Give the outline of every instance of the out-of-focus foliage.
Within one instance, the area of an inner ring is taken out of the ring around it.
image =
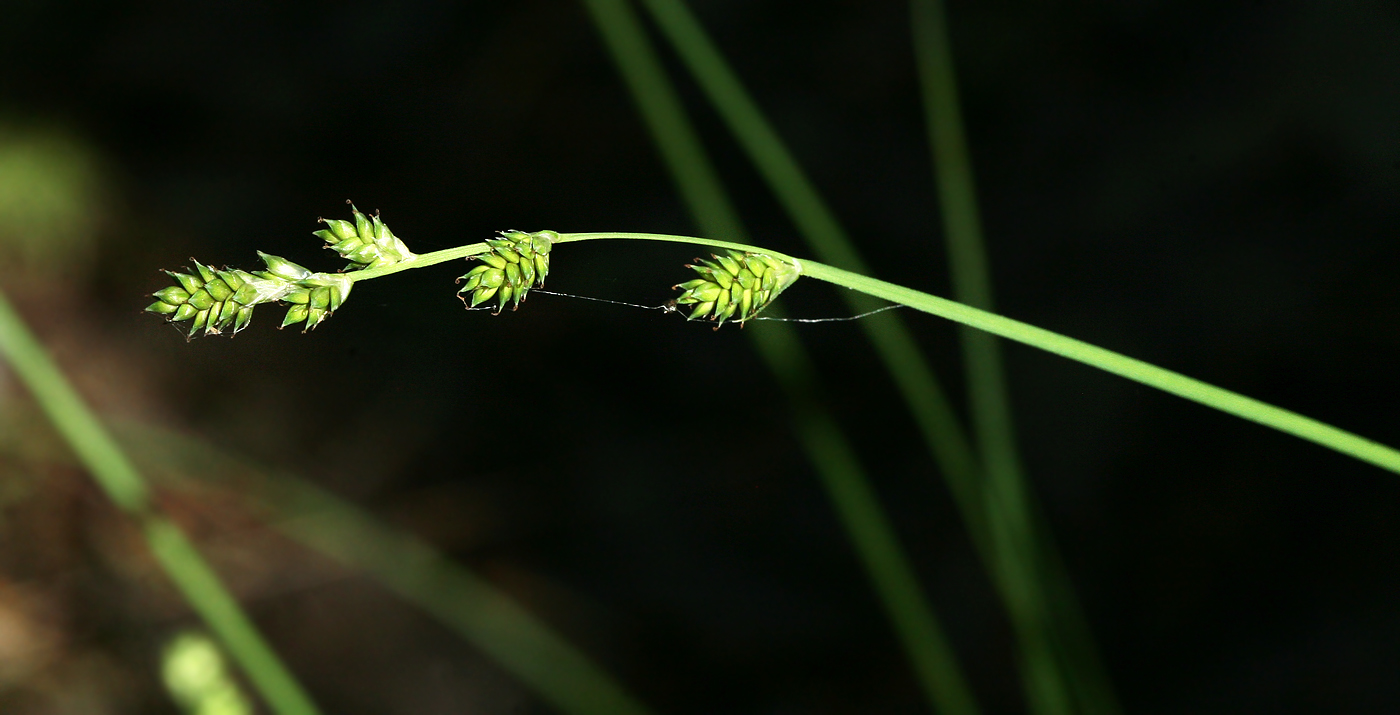
[[[29,124],[0,121],[0,261],[16,262],[26,269],[51,273],[83,270],[91,265],[95,230],[100,222],[102,185],[99,161],[86,144],[72,133],[52,124]]]
[[[207,635],[194,631],[187,631],[174,636],[164,650],[163,679],[172,696],[189,715],[251,715],[252,708],[226,666],[224,658],[218,647]]]

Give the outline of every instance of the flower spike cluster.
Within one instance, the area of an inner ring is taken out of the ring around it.
[[[206,335],[220,333],[231,326],[234,334],[246,327],[251,317],[252,305],[235,300],[235,296],[248,285],[252,275],[238,270],[215,270],[191,259],[196,267],[193,273],[164,272],[177,281],[178,285],[167,287],[153,294],[157,300],[145,309],[150,312],[168,316],[170,322],[192,321],[188,335],[192,336],[202,328]]]
[[[499,239],[491,239],[486,242],[492,249],[488,252],[471,257],[483,262],[458,279],[464,286],[457,292],[464,303],[473,308],[494,297],[499,301],[493,314],[499,314],[509,303],[515,310],[531,288],[542,286],[549,270],[549,257],[553,243],[559,236],[558,232],[548,231],[529,233],[518,231],[504,231]],[[467,292],[471,294],[468,304]]]
[[[330,227],[313,233],[327,242],[327,247],[334,250],[351,263],[345,270],[354,270],[392,265],[414,257],[403,242],[390,231],[377,214],[369,216],[359,211],[351,202],[346,201],[352,207],[353,222],[333,219],[317,219]]]
[[[279,301],[290,305],[281,327],[303,323],[303,332],[313,329],[339,308],[349,295],[354,282],[351,273],[315,273],[300,265],[277,256],[258,252],[267,269],[251,272],[234,269],[215,269],[192,260],[196,269],[189,273],[165,272],[178,283],[152,294],[156,301],[145,310],[164,316],[172,323],[191,321],[187,337],[192,337],[202,330],[204,335],[239,332],[249,324],[253,308],[259,304]],[[415,257],[377,216],[368,217],[351,205],[355,222],[322,220],[332,228],[314,232],[350,262],[347,271],[391,265]]]
[[[685,291],[674,301],[678,305],[696,305],[688,320],[705,319],[716,321],[715,330],[731,319],[742,325],[761,312],[783,291],[795,282],[801,274],[800,266],[767,255],[729,250],[725,255],[711,255],[712,260],[696,259],[696,264],[686,265],[698,273],[699,277],[672,287]]]

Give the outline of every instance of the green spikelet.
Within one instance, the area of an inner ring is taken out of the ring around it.
[[[515,310],[531,288],[542,286],[549,270],[549,255],[558,233],[551,231],[528,233],[517,231],[501,232],[501,238],[488,240],[491,251],[471,257],[482,260],[482,265],[476,267],[457,280],[464,285],[458,292],[461,299],[470,307],[474,307],[494,297],[498,299],[497,315],[510,303]]]
[[[230,329],[235,334],[245,328],[251,319],[253,303],[241,302],[238,297],[256,293],[258,289],[253,285],[261,281],[258,277],[240,270],[216,270],[191,259],[195,266],[193,273],[164,272],[177,281],[178,285],[167,287],[151,295],[157,300],[145,309],[150,312],[166,316],[170,322],[191,321],[187,337],[192,337],[201,330],[207,335],[218,334]]]
[[[724,255],[711,255],[712,260],[696,259],[696,264],[686,265],[698,273],[699,277],[672,287],[684,291],[675,301],[677,305],[695,305],[689,316],[689,320],[704,319],[717,321],[716,329],[729,319],[742,325],[763,310],[783,291],[795,282],[801,274],[800,266],[762,254],[737,252],[730,250]]]
[[[414,257],[403,242],[391,232],[378,215],[368,216],[360,211],[348,200],[352,208],[353,221],[329,219],[317,219],[329,227],[313,233],[327,243],[326,247],[334,250],[351,263],[344,270],[355,270],[392,265]]]
[[[237,270],[216,270],[191,259],[196,267],[193,273],[166,271],[178,284],[158,291],[151,296],[157,299],[146,310],[166,317],[169,322],[191,321],[187,337],[192,337],[202,330],[204,335],[220,334],[229,329],[234,335],[249,324],[253,308],[261,303],[284,301],[292,305],[281,327],[305,321],[305,331],[313,328],[344,302],[353,284],[349,276],[314,273],[299,265],[280,257],[258,252],[268,270],[252,272]]]

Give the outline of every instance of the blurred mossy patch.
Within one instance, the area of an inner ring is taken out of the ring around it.
[[[80,274],[91,265],[103,209],[103,187],[99,162],[94,151],[74,134],[59,126],[0,121],[0,262],[34,272]]]

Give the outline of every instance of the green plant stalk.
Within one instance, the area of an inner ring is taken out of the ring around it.
[[[1003,594],[1024,593],[1025,599],[1007,597],[1008,607],[1022,611],[1015,616],[1028,662],[1022,666],[1037,671],[1025,674],[1032,708],[1047,712],[1080,711],[1110,715],[1121,711],[1053,539],[1028,490],[1019,456],[999,345],[992,335],[964,325],[960,331],[974,435],[987,473],[986,503],[991,523],[1007,525],[995,535]],[[979,214],[971,159],[962,120],[953,53],[942,0],[911,0],[911,25],[949,263],[953,298],[986,311],[993,311],[992,283]],[[1079,707],[1065,701],[1071,690]]]
[[[976,713],[977,707],[939,621],[922,594],[912,570],[854,452],[827,404],[816,399],[815,368],[793,328],[781,323],[770,323],[748,333],[758,352],[788,394],[798,439],[821,478],[836,511],[909,658],[915,676],[934,708],[946,713]],[[704,234],[745,241],[746,231],[643,30],[627,3],[620,0],[584,0],[629,89],[685,204]]]
[[[1305,416],[1076,339],[950,300],[825,264],[746,244],[680,235],[624,232],[561,233],[555,244],[606,239],[664,241],[760,253],[798,264],[805,276],[940,317],[1074,360],[1317,444],[1400,475],[1400,451],[1393,448]],[[354,272],[358,280],[436,264],[486,251],[485,244],[474,244],[427,254],[392,267]]]
[[[764,254],[799,265],[805,276],[937,316],[1074,360],[1317,444],[1400,475],[1400,451],[1393,448],[1305,416],[1100,347],[977,308],[836,267],[747,244],[681,235],[623,232],[561,233],[555,244],[604,239],[643,240],[690,244]],[[394,266],[354,272],[358,281],[486,252],[485,244],[473,244],[422,255]]]
[[[805,275],[839,285],[951,320],[1077,361],[1218,410],[1298,437],[1400,475],[1400,451],[1322,422],[1145,362],[1053,332],[956,302],[814,262],[803,262]]]
[[[139,525],[154,555],[177,589],[221,641],[274,712],[284,715],[313,715],[318,712],[312,701],[257,631],[252,622],[184,534],[151,504],[144,480],[62,374],[4,295],[0,292],[0,356],[7,361],[61,435],[109,498]]]

